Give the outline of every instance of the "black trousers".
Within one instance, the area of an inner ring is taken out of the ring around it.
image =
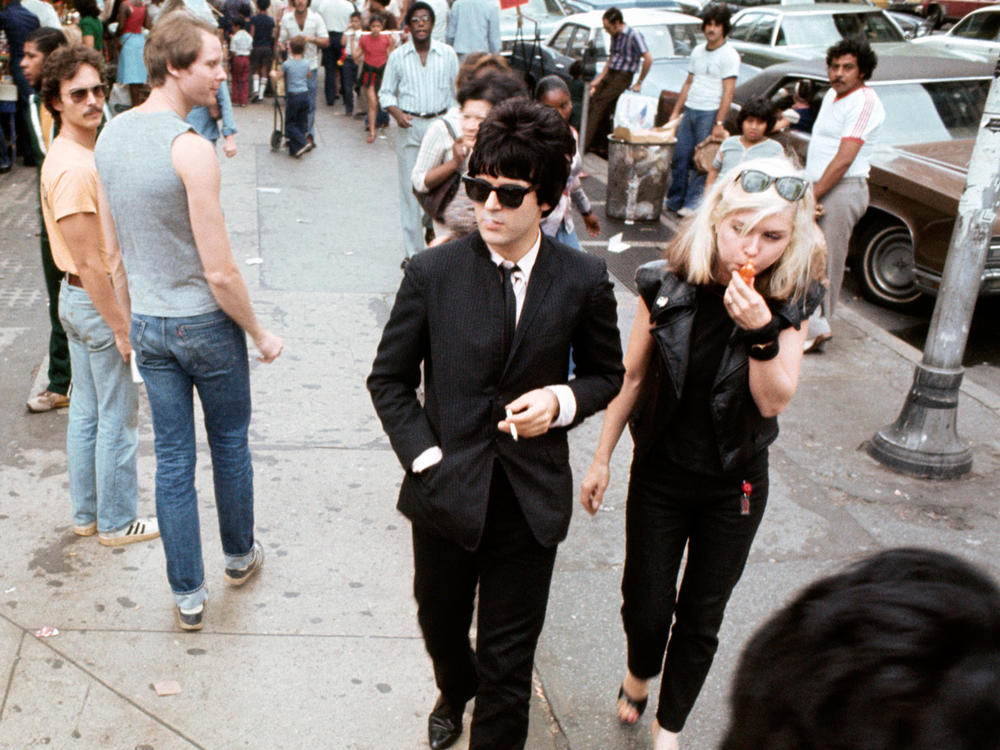
[[[627,640],[629,669],[637,678],[650,679],[663,671],[656,717],[664,729],[680,732],[707,676],[718,645],[718,633],[730,594],[741,576],[766,504],[768,489],[766,458],[746,475],[733,478],[699,476],[665,471],[654,457],[632,470],[626,513],[626,555],[622,585],[622,617]],[[748,515],[741,514],[742,480],[752,483]],[[679,590],[677,586],[678,572],[686,546],[688,555]]]
[[[418,607],[418,619],[434,668],[437,687],[452,705],[461,705],[475,696],[475,705],[470,733],[470,750],[502,750],[523,748],[527,737],[533,656],[544,621],[556,547],[544,548],[534,539],[501,465],[495,462],[484,534],[478,548],[472,552],[414,525],[413,530],[414,568],[414,592]],[[473,652],[469,636],[478,585],[477,644]]]

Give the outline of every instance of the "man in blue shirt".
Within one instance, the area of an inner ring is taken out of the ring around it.
[[[446,36],[446,42],[453,47],[461,60],[467,55],[476,52],[497,53],[501,51],[499,4],[496,0],[455,0],[448,17]]]
[[[595,143],[602,144],[592,150],[603,152],[607,150],[603,142],[608,130],[608,121],[616,106],[619,96],[628,88],[638,92],[653,62],[652,56],[641,33],[625,25],[623,15],[617,7],[611,7],[603,14],[602,23],[605,31],[612,38],[609,58],[603,70],[591,84],[589,110],[583,144],[582,153],[586,153]],[[633,85],[633,79],[637,70],[640,75]]]
[[[30,32],[39,27],[40,23],[37,17],[21,5],[20,0],[9,0],[5,8],[0,11],[0,29],[6,33],[10,49],[10,66],[12,75],[18,91],[18,98],[16,108],[16,133],[10,133],[11,138],[16,137],[17,149],[23,156],[25,165],[34,165],[34,159],[28,136],[26,116],[30,96],[35,93],[25,76],[21,68],[25,40]],[[8,144],[0,128],[0,172],[9,171]]]

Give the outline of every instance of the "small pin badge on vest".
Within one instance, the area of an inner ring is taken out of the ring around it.
[[[669,299],[667,296],[660,296],[656,301],[656,305],[659,307],[663,307],[668,303]]]
[[[742,494],[740,500],[740,514],[745,516],[750,514],[750,498],[752,491],[752,485],[744,479],[741,485]]]

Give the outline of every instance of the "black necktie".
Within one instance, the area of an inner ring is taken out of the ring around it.
[[[505,362],[510,352],[516,326],[516,299],[512,282],[512,274],[520,270],[516,265],[509,267],[504,264],[500,265],[503,286],[504,302],[503,358]]]

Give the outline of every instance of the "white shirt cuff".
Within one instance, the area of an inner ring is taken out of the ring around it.
[[[577,406],[574,393],[568,385],[562,384],[544,387],[555,395],[559,403],[559,414],[550,426],[555,428],[568,426],[572,423],[575,417]]]
[[[411,464],[411,468],[414,473],[420,473],[437,464],[443,459],[443,452],[439,446],[434,446],[422,452]]]

